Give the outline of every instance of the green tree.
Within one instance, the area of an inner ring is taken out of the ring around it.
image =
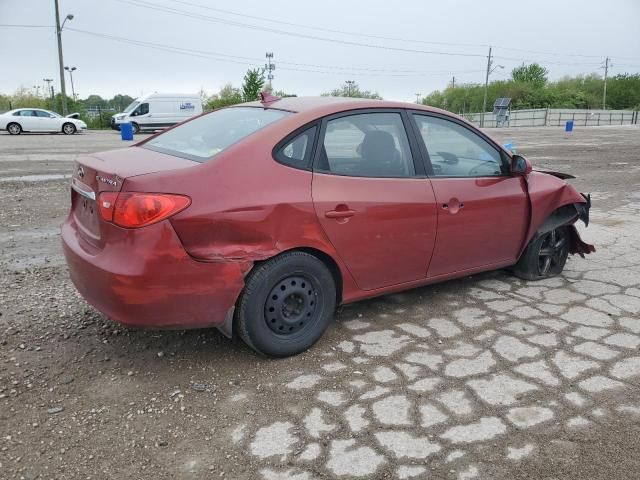
[[[245,75],[242,87],[242,95],[245,101],[253,101],[258,99],[259,95],[263,88],[265,83],[264,69],[257,68],[255,69],[249,69]]]
[[[322,93],[322,96],[345,97],[363,98],[374,99],[383,99],[377,92],[366,90],[361,90],[359,86],[354,82],[350,83],[346,82],[343,85],[329,92]]]
[[[536,63],[525,65],[524,63],[519,67],[514,68],[511,73],[512,78],[515,82],[519,82],[531,84],[536,87],[543,87],[547,82],[548,70]]]
[[[206,105],[207,109],[211,110],[236,104],[244,102],[243,101],[242,93],[230,83],[228,83],[222,87],[218,93],[211,96]]]

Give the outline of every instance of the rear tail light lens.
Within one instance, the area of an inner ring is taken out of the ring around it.
[[[130,192],[119,193],[115,192],[103,192],[99,198],[99,207],[102,218],[119,226],[127,228],[138,228],[156,223],[178,213],[188,207],[192,201],[189,197],[180,195]]]

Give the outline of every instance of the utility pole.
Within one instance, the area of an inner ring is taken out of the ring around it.
[[[490,71],[492,64],[492,49],[493,48],[489,47],[489,51],[487,65],[485,83],[483,106],[481,117],[480,127],[484,127],[484,119],[485,115],[487,98],[488,90],[488,83]]]
[[[274,75],[272,73],[275,69],[275,65],[272,61],[274,55],[273,52],[267,52],[266,54],[267,62],[265,65],[265,69],[268,73],[267,77],[268,81],[269,88],[271,91],[272,87],[272,80],[274,79]]]
[[[455,76],[453,76],[452,79],[452,89],[456,88],[455,87]]]
[[[59,4],[58,0],[55,0],[56,29],[57,38],[60,82],[62,97],[62,112],[64,117],[67,113],[66,96],[65,80],[64,76],[63,61],[62,42],[61,35],[62,30],[61,28],[59,10]]]
[[[607,86],[608,68],[611,66],[609,57],[606,57],[605,61],[604,70],[604,80],[603,101],[603,110],[606,110],[606,100]]]
[[[68,71],[70,76],[72,91],[72,98],[75,100],[77,100],[74,87],[73,76],[73,72],[78,69],[74,66],[75,67],[71,67],[65,66],[64,69]]]
[[[352,96],[352,88],[355,83],[356,82],[352,80],[348,80],[346,81],[347,87],[347,96],[350,97]]]
[[[489,75],[498,68],[504,69],[504,65],[497,65],[492,68],[493,64],[492,55],[492,49],[493,48],[489,47],[489,53],[488,57],[486,74],[483,104],[483,109],[482,109],[480,125],[482,127],[484,126],[484,122],[486,107],[487,100],[488,88]]]
[[[416,95],[416,104],[419,104],[420,102],[420,98],[421,94],[419,93],[414,94]]]

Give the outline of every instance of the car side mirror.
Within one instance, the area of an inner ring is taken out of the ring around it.
[[[523,156],[517,154],[512,156],[511,167],[511,173],[514,175],[518,175],[525,176],[532,172],[532,166],[530,162]]]

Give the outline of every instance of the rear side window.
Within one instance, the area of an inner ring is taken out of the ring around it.
[[[211,159],[224,150],[262,128],[292,113],[280,110],[249,107],[234,107],[219,110],[194,119],[165,132],[145,143],[142,147],[152,150],[196,161],[201,163]]]
[[[277,151],[275,156],[277,161],[286,165],[296,168],[306,169],[310,166],[313,144],[317,129],[316,125],[309,128],[292,139],[284,145]]]
[[[15,113],[14,112],[14,116],[20,116],[27,117],[36,116],[32,110],[22,110]]]

